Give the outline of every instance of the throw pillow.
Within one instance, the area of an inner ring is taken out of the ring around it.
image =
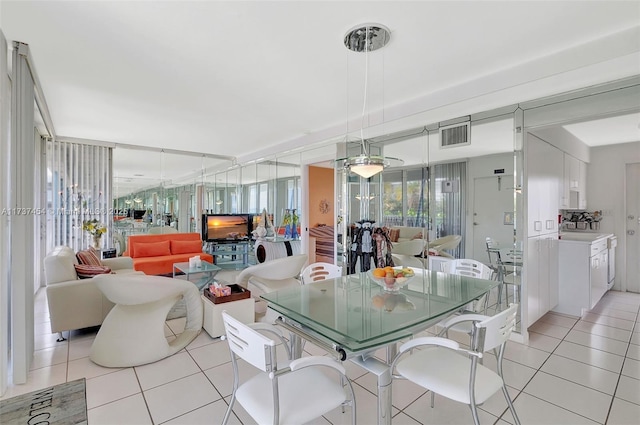
[[[171,255],[170,245],[170,241],[169,240],[165,241],[150,243],[136,243],[135,253],[136,257],[145,257],[166,256]]]
[[[85,279],[94,277],[95,275],[104,274],[109,274],[112,272],[110,268],[105,266],[101,266],[81,264],[74,264],[75,269],[79,279]]]
[[[174,240],[170,240],[170,246],[171,254],[181,254],[198,253],[202,252],[202,242],[199,240],[184,241]]]
[[[80,264],[96,266],[102,266],[101,261],[95,252],[91,250],[85,250],[79,251],[76,255],[77,259]]]
[[[413,240],[418,239],[422,239],[423,237],[422,232],[420,232],[416,234],[410,239]]]
[[[398,242],[399,237],[400,233],[400,229],[395,229],[391,228],[393,229],[389,229],[389,238],[391,242]]]

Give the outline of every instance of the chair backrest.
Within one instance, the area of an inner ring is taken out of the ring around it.
[[[448,273],[484,279],[489,279],[492,277],[493,271],[490,267],[478,261],[471,259],[455,259],[446,263],[447,271]]]
[[[434,249],[438,251],[447,250],[455,250],[460,243],[462,239],[462,235],[448,235],[430,242],[428,246],[430,249]]]
[[[257,368],[265,372],[270,372],[275,369],[275,355],[274,357],[276,343],[270,339],[239,321],[223,311],[222,316],[228,342],[231,352]]]
[[[481,322],[476,323],[477,332],[475,334],[473,345],[475,350],[480,351],[487,351],[492,350],[506,342],[509,338],[511,333],[515,328],[518,309],[518,304],[511,304],[509,308]]]
[[[489,264],[496,269],[501,262],[500,253],[499,249],[498,244],[493,238],[487,236],[486,240],[487,256],[488,254]]]
[[[307,267],[302,270],[301,276],[303,284],[307,284],[316,281],[328,279],[335,278],[342,276],[342,267],[332,264],[324,262],[317,262],[307,266]]]
[[[293,278],[298,276],[308,259],[307,254],[301,254],[279,258],[254,265],[245,269],[237,276],[236,283],[245,284],[253,276],[275,280],[280,280]]]

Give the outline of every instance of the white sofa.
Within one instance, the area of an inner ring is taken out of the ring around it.
[[[114,304],[106,298],[91,279],[79,279],[74,266],[78,262],[74,251],[66,246],[58,246],[45,257],[44,263],[47,297],[49,309],[51,332],[54,333],[100,325]],[[142,273],[133,271],[133,263],[131,257],[118,257],[101,261],[116,273]],[[63,340],[61,333],[59,340]]]
[[[420,234],[423,236],[418,239],[427,239],[428,234],[426,228],[403,226],[391,226],[390,229],[392,230],[396,229],[399,230],[399,235],[398,239],[395,243],[407,241],[412,240],[416,235]]]
[[[426,249],[427,245],[427,239],[428,235],[426,229],[417,227],[399,226],[391,226],[390,231],[394,230],[399,231],[399,235],[397,241],[392,241],[392,253],[394,257],[401,256],[403,259],[397,258],[393,261],[400,261],[401,265],[418,266],[419,258],[418,262],[414,261],[407,262],[408,257],[422,255]]]

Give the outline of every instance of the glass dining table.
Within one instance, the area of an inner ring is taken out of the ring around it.
[[[396,343],[432,326],[497,286],[499,282],[414,268],[415,276],[409,279],[398,291],[390,292],[369,273],[360,273],[284,289],[262,295],[271,309],[281,315],[276,322],[291,332],[294,357],[301,356],[301,340],[306,340],[320,346],[342,361],[349,360],[378,376],[378,424],[390,424],[392,411],[391,400],[391,371],[389,365],[397,351]],[[386,347],[386,362],[374,357],[374,351]]]

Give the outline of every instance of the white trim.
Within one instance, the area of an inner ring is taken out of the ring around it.
[[[11,315],[11,324],[12,372],[14,384],[26,383],[34,351],[34,301],[33,290],[34,266],[32,260],[34,253],[34,229],[35,217],[31,215],[11,215],[9,219],[10,255]],[[35,96],[34,80],[27,62],[28,56],[26,45],[14,42],[12,60],[13,78],[11,116],[11,130],[9,183],[11,188],[9,204],[11,208],[35,208],[34,166],[38,163],[35,159],[34,124],[34,109],[33,104]]]
[[[10,358],[9,351],[10,347],[9,340],[11,333],[9,315],[10,307],[9,292],[9,239],[8,216],[3,214],[0,217],[0,326],[3,326],[0,330],[0,396],[4,395],[8,387],[9,381],[9,364]],[[0,29],[0,164],[0,210],[9,207],[8,197],[10,192],[8,188],[9,182],[9,162],[10,164],[8,130],[10,123],[10,99],[11,83],[8,73],[8,47],[4,35]]]

